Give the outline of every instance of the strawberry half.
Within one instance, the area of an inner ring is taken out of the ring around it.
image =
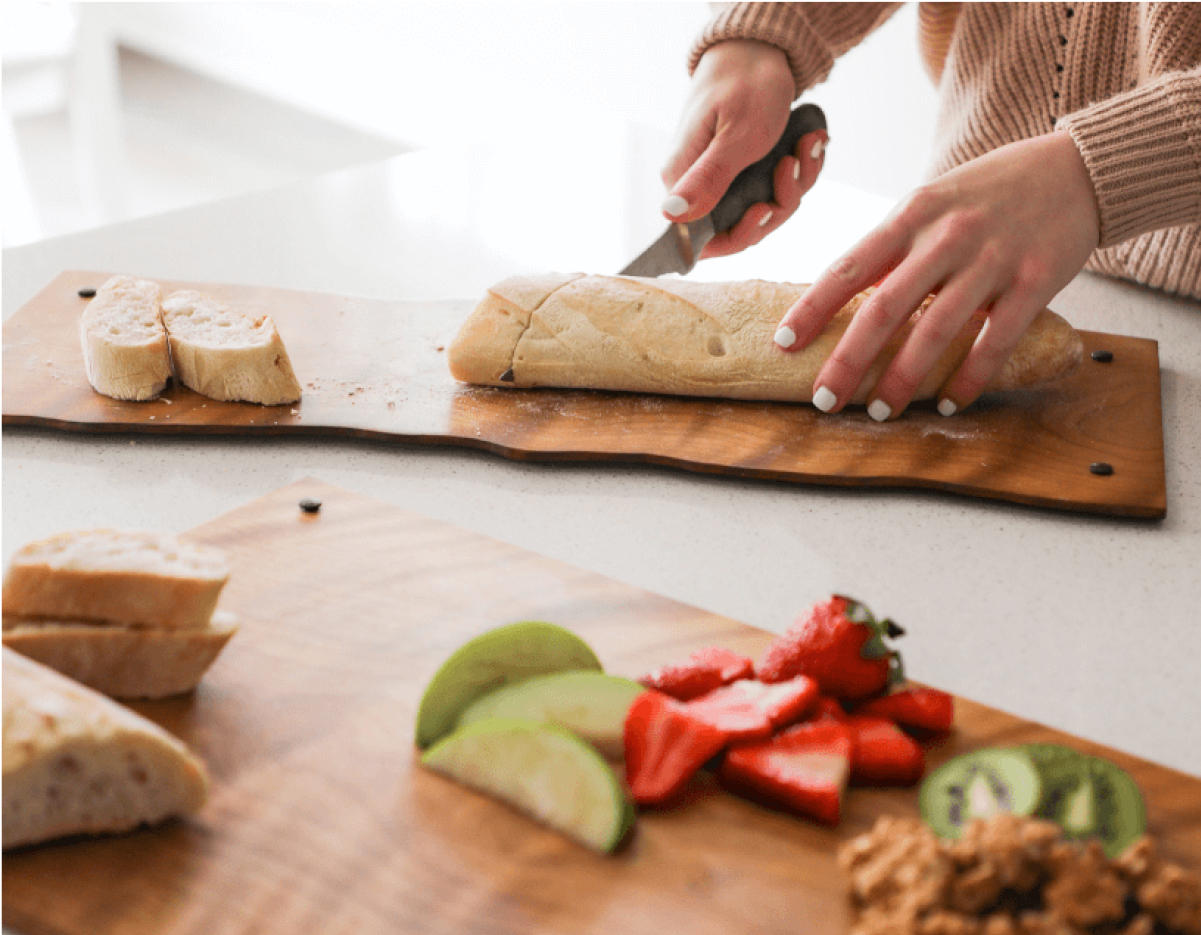
[[[839,702],[832,698],[819,695],[808,715],[808,720],[812,721],[831,720],[840,722],[845,721],[848,716],[846,711]]]
[[[770,644],[762,661],[756,669],[757,678],[766,682],[784,681],[799,675],[806,675],[816,680],[822,693],[841,701],[852,701],[878,694],[891,684],[903,679],[899,654],[885,645],[884,638],[902,635],[904,631],[890,620],[876,620],[864,604],[836,594],[826,601],[816,604]]]
[[[849,730],[839,722],[807,722],[790,728],[767,741],[733,747],[726,754],[719,769],[719,775],[734,787],[744,789],[772,804],[790,809],[832,826],[838,823],[850,768],[853,745]]]
[[[843,723],[850,731],[854,746],[851,761],[851,783],[859,785],[912,785],[922,778],[925,768],[925,756],[922,747],[890,720],[876,716],[856,714],[848,717]]]
[[[657,691],[648,690],[635,698],[628,711],[624,725],[624,752],[627,784],[635,801],[644,804],[661,804],[676,796],[699,768],[725,746],[727,739],[725,734],[704,721],[691,716],[682,704]]]
[[[867,700],[855,709],[856,714],[872,715],[886,717],[905,727],[938,733],[950,731],[953,720],[953,697],[948,693],[937,689],[922,687],[912,687]]]
[[[769,738],[775,730],[799,720],[807,713],[818,697],[818,683],[805,676],[799,676],[788,681],[769,685],[755,680],[743,679],[717,689],[684,705],[690,715],[711,725],[725,734],[733,742]]]
[[[753,660],[723,647],[705,647],[694,652],[683,662],[661,667],[637,679],[640,684],[683,701],[698,697],[737,680],[752,677],[754,669]]]

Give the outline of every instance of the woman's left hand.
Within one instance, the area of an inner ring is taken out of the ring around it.
[[[910,194],[889,217],[821,275],[782,319],[775,342],[789,351],[799,350],[816,338],[839,309],[861,290],[878,283],[875,293],[865,301],[814,382],[814,403],[827,412],[842,408],[856,392],[881,349],[932,292],[937,294],[869,395],[869,413],[879,421],[901,414],[939,357],[978,309],[987,310],[987,322],[964,361],[940,392],[939,411],[947,416],[971,404],[1003,365],[1038,312],[1081,270],[1099,241],[1100,223],[1096,197],[1083,160],[1068,132],[1058,132],[1010,144],[960,166]]]

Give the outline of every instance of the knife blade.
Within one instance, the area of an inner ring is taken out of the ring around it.
[[[623,269],[618,275],[654,277],[670,273],[685,274],[693,269],[704,247],[712,237],[733,228],[752,204],[772,201],[774,194],[773,173],[780,160],[793,153],[799,139],[808,133],[827,128],[824,112],[816,104],[803,104],[792,110],[783,134],[769,153],[739,174],[710,214],[693,222],[670,224],[665,232]]]

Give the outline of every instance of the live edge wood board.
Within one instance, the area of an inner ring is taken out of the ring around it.
[[[948,420],[927,404],[913,407],[898,421],[877,425],[861,408],[831,417],[810,406],[582,391],[512,390],[456,384],[446,366],[445,351],[474,301],[391,302],[275,289],[163,280],[164,289],[195,288],[220,296],[251,312],[274,316],[303,387],[303,400],[296,406],[266,407],[208,400],[176,385],[155,402],[134,403],[114,401],[91,391],[84,372],[76,325],[85,303],[76,290],[101,285],[108,273],[73,271],[63,273],[3,324],[3,425],[34,425],[74,431],[179,434],[256,434],[359,437],[386,442],[466,446],[521,460],[644,463],[744,478],[831,485],[929,489],[1048,508],[1157,519],[1167,513],[1157,342],[1085,331],[1086,363],[1076,374],[1046,389],[987,399]],[[1101,364],[1089,356],[1093,350],[1110,350],[1113,361]],[[1099,476],[1089,469],[1096,463],[1109,464],[1113,473]]]
[[[634,676],[703,645],[721,643],[758,658],[771,635],[503,543],[312,480],[303,480],[201,526],[189,538],[229,550],[233,573],[220,603],[240,616],[243,625],[197,691],[186,697],[134,706],[191,744],[209,766],[214,782],[211,800],[197,816],[121,836],[73,840],[11,852],[3,860],[4,923],[23,935],[292,935],[296,933],[510,933],[660,935],[665,932],[847,935],[851,913],[834,851],[884,814],[917,814],[913,789],[854,789],[839,828],[829,829],[743,801],[700,778],[677,807],[643,813],[628,844],[614,856],[596,855],[509,809],[417,766],[412,740],[415,712],[424,686],[442,661],[463,641],[492,626],[523,619],[546,619],[568,627],[590,642],[609,672]],[[1166,854],[1189,867],[1201,866],[1201,780],[1102,748],[960,698],[953,735],[930,755],[930,765],[982,746],[1050,740],[1109,757],[1130,771],[1147,798],[1149,826]],[[302,497],[323,502],[316,515],[297,509]]]

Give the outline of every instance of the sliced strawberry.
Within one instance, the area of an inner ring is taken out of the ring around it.
[[[694,652],[683,662],[662,667],[639,678],[639,682],[646,687],[655,689],[679,700],[690,700],[736,680],[753,677],[754,665],[751,659],[723,647],[705,647]]]
[[[686,703],[685,707],[692,716],[706,722],[726,734],[730,740],[738,742],[756,739],[766,739],[777,729],[801,719],[817,699],[818,687],[816,682],[804,675],[791,680],[770,685],[750,679],[739,680]]]
[[[944,732],[950,730],[953,720],[953,697],[948,693],[937,689],[922,687],[913,687],[871,699],[856,707],[855,713],[887,717],[902,726],[935,732]]]
[[[819,695],[808,715],[808,721],[814,721],[831,720],[840,722],[845,721],[848,715],[846,711],[838,701],[827,696]]]
[[[637,696],[628,710],[624,726],[624,752],[627,784],[635,801],[646,804],[664,803],[677,795],[701,766],[722,749],[726,742],[726,735],[709,724],[690,715],[682,704],[657,691],[649,690]]]
[[[847,784],[853,747],[850,733],[844,725],[829,721],[803,723],[784,730],[770,740],[733,747],[725,755],[718,774],[736,788],[741,788],[770,803],[796,811],[831,826],[836,825],[840,818],[842,798]]]
[[[853,714],[843,722],[850,731],[854,745],[851,763],[851,783],[858,785],[912,785],[921,779],[925,769],[925,756],[922,747],[889,719],[869,715]]]

